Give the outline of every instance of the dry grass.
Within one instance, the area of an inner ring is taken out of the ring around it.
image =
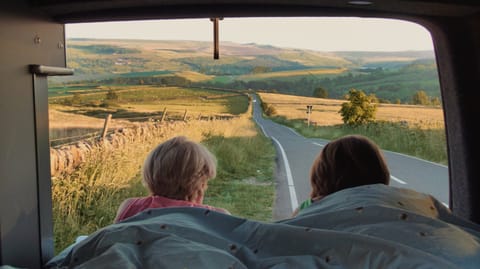
[[[188,124],[194,126],[199,133],[206,132],[206,130],[216,130],[223,132],[221,135],[228,137],[237,134],[243,134],[246,136],[253,136],[252,131],[246,130],[246,126],[250,129],[255,129],[249,119],[251,108],[239,117],[230,121],[195,121],[202,115],[222,114],[229,115],[228,110],[223,104],[212,102],[198,102],[200,101],[180,103],[180,105],[178,100],[168,100],[160,104],[127,104],[123,106],[133,112],[160,112],[167,107],[167,119],[169,114],[174,114],[183,115],[187,109]],[[90,130],[95,129],[102,130],[105,120],[100,118],[92,117],[73,113],[73,111],[81,109],[78,107],[73,107],[49,104],[49,126],[51,131],[54,130],[58,132],[63,129],[86,129]],[[113,129],[133,127],[140,124],[126,120],[112,118],[108,128]],[[83,111],[94,110],[101,110],[101,108],[95,107],[81,107]]]
[[[280,77],[303,76],[308,74],[313,75],[337,74],[340,74],[348,70],[345,68],[337,68],[333,69],[318,69],[298,70],[288,71],[272,72],[257,74],[240,76],[239,78],[243,80],[255,79],[259,79],[279,77]]]
[[[184,102],[176,100],[172,100],[160,102],[160,101],[156,104],[123,104],[118,106],[133,112],[146,113],[162,112],[164,108],[167,108],[167,115],[172,113],[177,114],[184,114],[185,110],[187,110],[188,115],[195,118],[202,114],[207,115],[224,113],[228,113],[228,109],[224,106],[221,106],[215,103],[210,102],[196,103],[189,102]]]
[[[181,72],[177,72],[176,75],[183,77],[193,82],[205,81],[206,80],[210,80],[215,77],[210,75],[205,75],[201,73],[190,71],[179,71]]]
[[[306,105],[313,105],[313,111],[310,117],[311,122],[315,122],[318,126],[329,126],[343,123],[341,116],[338,112],[345,100],[327,99],[309,97],[305,97],[270,93],[258,93],[263,101],[274,106],[279,116],[283,116],[290,120],[297,119],[307,119],[306,109]],[[379,104],[376,116],[376,120],[395,122],[406,122],[411,126],[432,129],[440,129],[444,128],[443,109],[436,107],[432,107],[405,105],[383,104]]]
[[[86,116],[67,112],[79,108],[73,108],[68,106],[54,105],[49,105],[49,125],[50,129],[80,128],[93,129],[99,129],[103,128],[105,120],[103,119]],[[131,127],[135,125],[134,123],[124,120],[111,119],[113,120],[110,123],[110,127],[114,128]]]
[[[162,123],[162,127],[155,133],[146,137],[135,137],[121,147],[116,148],[104,147],[97,147],[93,148],[86,161],[71,174],[64,174],[52,179],[52,194],[54,214],[55,246],[57,252],[72,243],[76,236],[89,234],[102,227],[111,224],[121,201],[128,197],[148,195],[145,189],[141,184],[140,171],[144,159],[150,150],[158,144],[174,136],[184,135],[197,142],[212,141],[221,141],[220,145],[212,148],[220,163],[216,179],[209,183],[209,188],[205,203],[226,208],[231,212],[244,217],[255,217],[261,220],[267,220],[271,218],[271,207],[273,203],[274,187],[271,183],[272,175],[273,148],[263,136],[259,136],[255,125],[251,118],[251,106],[248,112],[237,118],[226,121],[196,121],[169,123]],[[265,185],[251,185],[252,178],[259,179]],[[239,158],[250,161],[248,167],[244,167],[238,160]],[[261,153],[254,156],[245,153],[258,150],[263,149]],[[252,200],[252,194],[262,198]],[[220,164],[230,163],[233,165],[224,167]],[[226,150],[224,155],[221,150]]]

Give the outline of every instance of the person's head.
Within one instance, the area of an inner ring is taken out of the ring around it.
[[[380,150],[376,144],[367,138],[359,135],[348,135],[332,141],[326,144],[315,160],[311,168],[310,175],[311,186],[312,186],[311,198],[322,197],[343,189],[370,184],[375,184],[379,183],[388,185],[390,180],[390,174],[385,160]]]
[[[143,172],[143,182],[152,194],[178,200],[184,200],[199,203],[203,203],[203,196],[207,186],[207,181],[216,176],[216,158],[207,148],[200,144],[189,140],[183,136],[177,136],[166,141],[160,144],[149,153],[144,163]]]

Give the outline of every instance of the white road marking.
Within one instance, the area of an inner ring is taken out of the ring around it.
[[[264,128],[264,127],[257,122],[257,125],[260,126],[261,129],[265,137],[269,138],[269,137]]]
[[[405,184],[403,185],[408,184],[406,182],[395,177],[391,175],[390,177],[392,177],[390,178],[396,181],[401,184]]]
[[[268,138],[269,137],[266,131],[265,130],[264,128],[263,130],[263,126],[259,124],[257,125],[261,127],[259,128],[262,129],[263,135]]]
[[[284,162],[286,173],[288,187],[289,189],[292,212],[298,207],[298,200],[296,194],[295,188],[291,171],[287,157],[285,152],[283,148],[278,140],[272,136],[271,139],[275,142],[276,142],[279,148],[282,155],[282,160],[283,158]]]
[[[396,152],[392,151],[384,150],[382,151],[387,151],[393,154],[394,154],[410,158],[425,162],[434,165],[445,168],[448,168],[448,166],[441,164],[433,162],[426,160],[413,156],[408,155],[401,153]]]
[[[316,142],[312,142],[312,144],[322,147],[326,146],[324,145],[326,144],[321,144]]]
[[[264,128],[257,120],[254,116],[253,119],[254,117],[254,120],[261,129],[265,137],[269,138],[269,137]]]

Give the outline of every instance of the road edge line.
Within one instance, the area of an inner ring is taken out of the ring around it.
[[[286,154],[282,146],[278,140],[275,137],[271,136],[270,137],[278,146],[282,155],[282,159],[284,160],[285,169],[290,197],[291,204],[292,208],[292,212],[298,208],[298,200],[296,194],[296,192],[291,171]]]

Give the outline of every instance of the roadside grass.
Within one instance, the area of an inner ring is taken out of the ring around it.
[[[316,137],[331,140],[350,134],[360,134],[368,137],[377,143],[382,149],[402,153],[441,164],[448,165],[448,160],[446,142],[446,136],[444,127],[443,110],[437,107],[406,105],[379,104],[376,115],[376,122],[361,126],[350,126],[344,125],[339,112],[342,103],[348,102],[344,100],[304,97],[280,94],[266,93],[258,93],[262,101],[274,107],[276,113],[270,119],[290,127],[307,137]],[[313,105],[313,110],[310,116],[310,126],[308,126],[306,110],[306,105]]]
[[[273,167],[275,155],[274,147],[268,139],[259,134],[251,118],[246,116],[225,121],[189,122],[173,125],[157,135],[151,135],[149,139],[139,137],[120,148],[113,149],[106,147],[94,148],[80,167],[70,174],[52,178],[52,190],[55,250],[56,254],[72,243],[77,236],[89,234],[112,223],[119,205],[125,198],[148,195],[141,183],[141,168],[145,157],[153,147],[171,137],[178,135],[185,135],[195,141],[203,143],[216,155],[218,162],[217,177],[210,181],[204,203],[225,208],[236,216],[265,221],[272,220],[272,208],[274,200]]]
[[[314,137],[332,140],[345,135],[354,134],[359,134],[368,137],[378,144],[382,149],[401,153],[438,163],[448,165],[448,160],[446,144],[446,137],[443,129],[426,129],[421,127],[411,126],[405,126],[400,123],[380,121],[361,126],[348,126],[343,124],[327,126],[309,126],[302,120],[289,120],[281,116],[275,116],[270,118],[279,123],[290,127],[307,137]]]
[[[259,134],[252,137],[238,137],[226,138],[222,136],[214,136],[208,137],[203,141],[208,148],[217,156],[218,162],[217,177],[213,180],[209,182],[209,186],[205,200],[205,204],[213,204],[228,209],[233,215],[261,221],[268,221],[272,220],[274,190],[273,183],[273,161],[275,158],[275,150],[270,140],[262,135]]]

